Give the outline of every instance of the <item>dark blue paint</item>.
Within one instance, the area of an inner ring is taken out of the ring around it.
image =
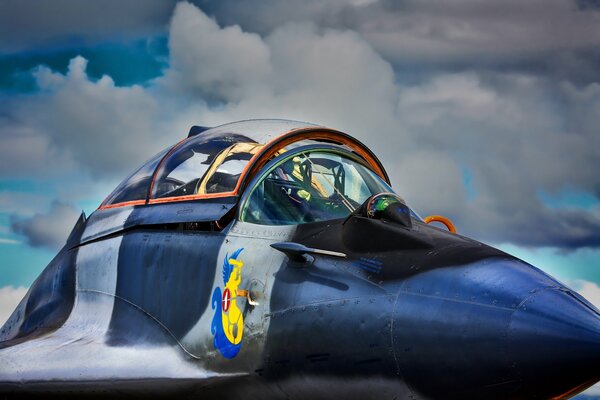
[[[44,270],[32,285],[24,298],[3,326],[0,332],[0,349],[6,347],[47,334],[57,329],[66,321],[72,310],[75,298],[76,267],[77,249],[69,249],[73,244],[79,242],[86,225],[85,215],[82,214],[72,230],[65,245]]]
[[[372,260],[362,257],[360,259],[352,263],[354,265],[362,269],[373,273],[380,274],[383,268],[383,263],[378,261]]]
[[[164,224],[173,224],[191,222],[203,222],[218,221],[236,205],[237,196],[221,198],[157,204],[151,205],[121,207],[97,210],[89,217],[89,224],[96,224],[104,226],[99,232],[82,238],[84,243],[91,240],[96,240],[105,236],[119,233],[126,230]],[[123,224],[118,221],[127,218]],[[123,215],[121,219],[119,213]]]
[[[142,225],[148,225],[172,223],[217,221],[223,217],[237,202],[237,196],[223,198],[199,200],[184,202],[167,203],[135,207],[128,219],[125,228],[129,228]]]
[[[594,307],[542,271],[515,258],[474,241],[417,223],[409,234],[422,237],[433,246],[428,249],[399,247],[395,250],[355,252],[341,241],[336,221],[302,225],[292,240],[309,247],[314,246],[348,254],[348,262],[316,255],[314,266],[302,269],[283,266],[275,278],[271,302],[272,313],[263,368],[264,375],[278,381],[288,376],[318,377],[327,370],[345,375],[391,377],[405,382],[416,392],[428,398],[461,399],[544,399],[560,395],[587,380],[593,382],[600,377],[600,315]],[[372,272],[381,267],[382,274],[377,276],[378,284],[365,285],[357,276],[343,273],[357,267]],[[359,344],[364,337],[382,340],[389,350],[366,357],[370,352]],[[375,370],[366,369],[370,363],[349,362],[352,356],[379,359]],[[325,361],[307,363],[303,360],[311,354],[331,354]],[[285,361],[285,369],[277,364],[277,360]],[[387,306],[378,300],[392,299]],[[345,262],[353,268],[344,268]]]
[[[169,231],[133,231],[124,235],[119,251],[116,296],[127,301],[116,301],[110,325],[108,342],[115,345],[121,345],[135,343],[155,343],[164,341],[166,336],[154,334],[158,321],[167,328],[174,337],[179,340],[191,329],[208,307],[215,275],[218,251],[224,239],[223,235],[216,233]]]
[[[394,299],[393,295],[361,278],[333,265],[330,258],[314,255],[315,261],[311,266],[304,268],[283,265],[276,274],[270,301],[271,315],[263,364],[264,376],[277,380],[292,376],[296,377],[325,374],[332,370],[341,375],[354,374],[395,376],[391,347],[390,326]]]
[[[394,343],[401,376],[432,398],[495,398],[509,397],[518,392],[518,398],[544,398],[559,395],[561,391],[599,373],[600,345],[600,315],[571,295],[570,291],[537,269],[515,259],[491,259],[466,265],[438,269],[414,276],[401,283],[397,305],[394,312]],[[534,301],[537,308],[529,306]]]
[[[188,138],[191,137],[195,136],[202,133],[207,130],[211,129],[211,127],[201,126],[195,125],[191,127],[188,134]]]

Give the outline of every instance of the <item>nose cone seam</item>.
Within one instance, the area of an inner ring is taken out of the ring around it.
[[[569,289],[562,287],[555,286],[553,287],[544,287],[532,290],[531,294],[522,300],[520,304],[515,308],[511,314],[508,326],[509,332],[516,314],[519,312],[527,311],[527,305],[533,300],[549,292],[551,293],[555,293],[562,297],[563,295],[571,300],[570,302],[578,305],[580,313],[590,316],[593,315],[598,319],[600,324],[600,313],[586,302],[583,301]],[[600,325],[595,325],[595,329],[590,329],[589,331],[596,335],[600,335]]]
[[[533,289],[528,296],[524,297],[522,301],[515,308],[513,312],[513,314],[520,309],[525,306],[526,303],[532,298],[539,295],[541,293],[548,290],[560,290],[562,289],[558,286],[544,286],[546,287],[541,287],[538,289]],[[511,318],[512,320],[512,315]]]
[[[544,291],[553,290],[558,291],[564,293],[572,298],[583,306],[589,309],[592,313],[600,314],[600,311],[575,292],[562,286],[553,285],[555,286],[545,286],[538,289],[533,289],[528,296],[527,296],[518,304],[513,313],[517,311],[525,305],[530,299],[539,295]]]

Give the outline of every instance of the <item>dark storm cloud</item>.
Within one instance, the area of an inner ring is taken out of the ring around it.
[[[524,246],[541,247],[556,246],[568,251],[583,247],[600,247],[600,212],[591,213],[581,210],[553,210],[547,209],[537,210],[530,214],[535,217],[527,218],[525,212],[516,220],[511,220],[509,224],[503,224],[511,229],[492,233],[481,231],[480,238],[493,241],[498,241],[498,237],[503,234],[514,242]],[[560,246],[555,245],[560,242]]]
[[[576,2],[579,9],[584,10],[600,10],[600,1],[598,0],[577,0]]]
[[[28,244],[34,247],[45,247],[54,250],[56,250],[63,246],[80,213],[70,204],[54,201],[47,213],[40,214],[36,214],[31,217],[20,217],[17,215],[11,215],[11,230],[15,233],[25,237]]]
[[[440,62],[444,65],[467,62],[487,63],[526,60],[547,56],[557,52],[569,52],[597,47],[600,39],[600,14],[597,0],[546,0],[489,2],[482,0],[463,0],[448,2],[433,0],[408,1],[376,0],[249,0],[242,2],[234,0],[197,0],[192,2],[223,25],[238,25],[244,30],[266,36],[279,27],[290,22],[311,22],[322,28],[347,29],[359,32],[387,59],[397,63],[420,61],[425,62]],[[0,5],[0,41],[5,50],[17,50],[45,44],[58,44],[71,40],[110,40],[142,36],[165,31],[175,0],[112,0],[100,2],[72,0],[5,0]]]
[[[491,2],[480,0],[466,0],[447,2],[434,1],[352,0],[307,1],[251,0],[240,3],[233,0],[218,1],[201,1],[197,3],[224,24],[240,24],[244,29],[266,35],[286,22],[311,21],[324,28],[349,29],[359,32],[373,47],[397,68],[423,68],[428,71],[471,69],[475,68],[532,71],[539,74],[547,74],[560,79],[568,78],[582,82],[589,82],[599,78],[600,14],[590,1],[548,0]]]
[[[266,37],[278,28],[288,23],[309,21],[322,29],[355,30],[401,73],[422,79],[423,74],[471,69],[511,70],[546,75],[553,78],[583,84],[595,81],[600,77],[600,11],[595,0],[547,0],[490,2],[482,0],[463,0],[448,2],[432,0],[410,1],[374,0],[249,0],[242,2],[231,0],[194,0],[195,4],[210,16],[214,16],[222,26],[238,25],[244,30]],[[99,2],[71,0],[10,0],[0,3],[0,53],[34,50],[40,46],[60,47],[99,42],[129,40],[165,32],[175,0],[135,0]]]
[[[535,76],[496,73],[492,76],[472,73],[438,75],[422,85],[416,85],[401,91],[399,111],[404,130],[413,138],[418,154],[409,156],[398,164],[398,190],[406,192],[406,197],[425,213],[444,213],[452,216],[465,234],[490,241],[508,241],[522,245],[573,248],[589,246],[598,247],[600,239],[600,215],[597,210],[571,209],[550,209],[540,198],[539,191],[555,194],[569,188],[592,194],[600,181],[597,172],[600,168],[600,136],[596,133],[600,122],[600,86],[595,83],[579,89],[570,84],[557,84]],[[465,169],[472,177],[470,197],[463,183]]]
[[[52,48],[115,40],[128,40],[164,32],[167,23],[175,1],[163,0],[107,0],[103,1],[83,0],[3,0],[0,4],[0,53],[37,50],[41,47]]]

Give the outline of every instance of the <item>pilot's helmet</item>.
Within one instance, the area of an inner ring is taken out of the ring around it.
[[[369,218],[379,219],[381,215],[386,208],[392,204],[400,203],[404,205],[406,204],[402,198],[396,194],[392,193],[380,193],[376,195],[371,197],[366,205],[366,213]]]

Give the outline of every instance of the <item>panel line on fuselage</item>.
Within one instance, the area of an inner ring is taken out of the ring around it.
[[[134,303],[130,301],[115,294],[110,293],[97,290],[89,289],[81,289],[77,292],[87,292],[100,294],[110,296],[118,300],[123,301],[136,308],[152,319],[157,323],[174,339],[177,344],[186,354],[195,359],[200,360],[203,359],[195,355],[189,351],[169,329],[167,326],[166,326],[159,320],[141,307]]]

